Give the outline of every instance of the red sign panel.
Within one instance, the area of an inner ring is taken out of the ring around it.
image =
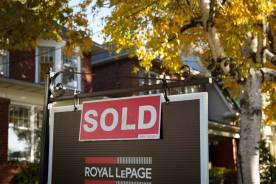
[[[154,139],[160,139],[160,120],[161,114],[160,110],[161,100],[160,95],[155,95],[153,96],[145,96],[116,99],[103,100],[83,103],[83,107],[81,117],[80,129],[79,138],[80,141],[109,140]]]

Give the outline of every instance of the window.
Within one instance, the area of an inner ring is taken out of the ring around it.
[[[139,84],[140,86],[149,85],[160,84],[161,82],[161,80],[155,80],[161,77],[160,76],[158,73],[157,73],[149,71],[150,72],[146,72],[143,70],[141,70],[139,74],[140,77],[145,77],[145,79],[140,79]],[[159,89],[155,89],[157,90],[152,90],[140,93],[141,95],[150,94],[156,94],[161,93],[161,90]]]
[[[139,86],[149,85],[162,84],[162,81],[160,80],[156,80],[157,78],[162,79],[163,79],[163,75],[159,75],[158,73],[152,72],[146,72],[143,70],[142,69],[139,73],[139,77],[145,77],[145,79],[140,79],[139,82]],[[194,85],[192,86],[182,86],[171,88],[169,88],[168,93],[170,95],[182,94],[199,92],[202,91],[202,86],[200,85]],[[152,94],[156,94],[163,93],[163,91],[162,87],[159,89],[151,90],[147,91],[143,92],[145,91],[138,93],[141,95]],[[166,75],[166,79],[170,79],[170,77]],[[172,82],[171,80],[167,80],[168,83]]]
[[[72,72],[77,72],[78,70],[79,60],[77,56],[69,56],[71,57],[65,56],[63,53],[63,70],[64,70],[70,73],[64,73],[63,76],[63,82],[66,87],[70,89],[79,89],[78,84],[79,80],[78,79],[78,75],[76,74],[72,74]]]
[[[8,52],[1,50],[0,51],[0,77],[8,77],[9,62],[8,53]]]
[[[39,160],[40,134],[41,132],[42,116],[42,111],[39,107],[29,106],[17,105],[11,104],[9,110],[9,131],[8,144],[9,160],[27,160],[33,162],[38,162]]]
[[[15,106],[11,105],[9,113],[10,113],[9,118],[10,116],[10,123],[14,124],[12,125],[18,128],[22,128],[25,129],[30,127],[29,116],[30,118],[30,109],[28,108],[23,107],[19,106]]]
[[[41,129],[42,129],[43,115],[43,110],[39,108],[36,108],[35,110],[35,114],[36,120],[35,118],[36,125],[35,123],[36,128]]]
[[[55,59],[55,48],[53,47],[38,47],[38,66],[39,76],[38,82],[44,82],[45,80],[45,74],[50,71],[48,70],[53,67]]]
[[[55,73],[56,72],[67,70],[74,72],[80,71],[81,64],[79,55],[73,53],[73,55],[69,57],[64,55],[63,50],[65,46],[65,42],[63,41],[58,42],[51,40],[38,40],[38,45],[39,45],[36,50],[36,80],[34,80],[38,83],[43,83],[45,80],[45,75],[49,70],[51,67]],[[76,89],[81,90],[81,76],[77,74],[63,74],[59,76],[55,79],[56,84],[58,83],[62,83],[66,88],[71,89]],[[78,52],[78,49],[76,49],[76,52]]]
[[[172,95],[181,94],[194,93],[199,92],[203,90],[201,85],[193,85],[191,86],[183,86],[172,88],[170,88],[170,94]]]

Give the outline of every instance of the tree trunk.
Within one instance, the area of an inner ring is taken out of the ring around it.
[[[276,74],[271,71],[251,68],[250,73],[241,95],[241,113],[240,132],[239,155],[240,161],[239,163],[241,180],[240,178],[239,183],[246,184],[260,184],[259,161],[260,128],[262,119],[262,103],[261,86],[262,80],[267,78],[271,80],[275,79]],[[226,55],[222,44],[221,44],[219,36],[212,18],[214,9],[214,0],[199,0],[200,5],[203,25],[208,39],[208,43],[211,49],[212,57],[215,61],[220,61],[220,66],[224,73],[229,73],[230,69],[229,62],[228,65],[225,59]],[[270,59],[276,63],[276,56],[270,52],[265,48],[266,42],[265,38],[263,38],[263,34],[259,34],[256,41],[256,45],[253,51],[257,55],[256,59],[259,63],[263,63],[267,58]],[[218,4],[221,1],[217,1]]]
[[[260,133],[260,129],[262,117],[262,100],[261,91],[262,75],[259,70],[250,69],[250,75],[247,80],[245,87],[241,94],[241,111],[240,134],[239,152],[240,156],[240,168],[241,180],[242,184],[260,184],[259,163],[259,151]]]

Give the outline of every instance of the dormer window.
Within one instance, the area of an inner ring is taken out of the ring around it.
[[[67,71],[71,71],[71,73],[78,72],[80,72],[81,68],[81,64],[80,57],[79,55],[74,53],[69,57],[64,55],[63,53],[63,49],[65,45],[64,41],[59,42],[51,40],[38,40],[38,46],[36,49],[36,82],[39,83],[43,83],[45,80],[46,73],[48,73],[50,68],[52,68],[55,72],[67,70]],[[67,89],[72,89],[72,90],[76,89],[80,91],[82,89],[81,86],[81,76],[76,74],[72,74],[68,75],[64,74],[56,78],[55,82],[58,83],[62,82]]]

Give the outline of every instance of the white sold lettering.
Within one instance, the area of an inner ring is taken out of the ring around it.
[[[139,109],[138,125],[138,129],[148,129],[153,127],[156,121],[156,109],[152,106],[149,105],[145,106],[140,106]],[[151,117],[149,121],[150,122],[145,123],[144,120],[144,115],[146,111],[149,111],[151,115]]]
[[[93,110],[88,110],[85,114],[84,118],[87,123],[91,125],[89,126],[86,124],[84,124],[83,128],[85,132],[92,132],[96,130],[98,126],[98,124],[96,120],[90,117],[92,114],[95,118],[96,117],[98,116],[97,111]]]
[[[111,131],[115,129],[118,123],[118,112],[113,108],[107,108],[109,109],[105,109],[102,114],[100,118],[100,122],[101,126],[104,131]],[[106,126],[106,117],[108,114],[112,114],[113,118],[113,120],[112,124],[108,126],[107,124]]]
[[[122,110],[122,125],[121,129],[124,130],[134,130],[135,128],[135,124],[127,124],[127,109],[128,111],[127,107],[123,107]]]

